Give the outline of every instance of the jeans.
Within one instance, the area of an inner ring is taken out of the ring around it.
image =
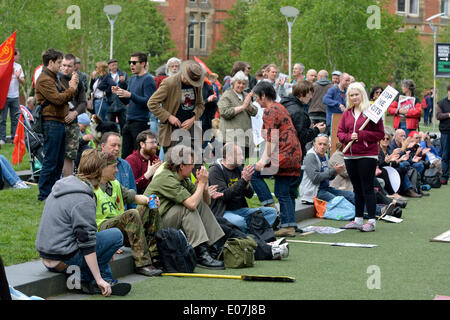
[[[20,180],[16,173],[7,159],[2,155],[0,155],[0,167],[4,180],[11,186],[12,186]]]
[[[44,137],[44,158],[39,179],[39,191],[38,200],[44,200],[48,197],[55,182],[60,179],[64,163],[65,151],[65,144],[66,132],[64,123],[53,121],[43,121]]]
[[[105,281],[110,282],[114,280],[112,274],[109,262],[118,249],[123,245],[123,236],[121,231],[117,228],[112,228],[105,230],[96,233],[96,250],[97,260],[101,276]],[[95,280],[83,255],[78,251],[71,259],[64,261],[68,266],[75,265],[80,266],[81,276],[81,282],[86,282],[90,283],[95,281]]]
[[[337,196],[342,196],[346,199],[353,204],[355,204],[355,200],[354,193],[350,191],[336,189],[331,187],[326,187],[328,188],[322,188],[324,189],[319,188],[317,196],[318,199],[328,202],[330,201]]]
[[[296,226],[295,207],[295,199],[292,199],[290,193],[290,187],[296,176],[279,176],[275,175],[274,178],[275,179],[274,192],[279,202],[280,212],[280,228],[292,227]]]
[[[450,149],[450,134],[446,133],[441,133],[441,142],[442,158],[441,163],[442,161],[442,179],[444,180],[448,180],[449,176],[449,169]]]
[[[137,144],[136,139],[138,134],[143,131],[149,129],[148,123],[144,121],[139,121],[127,120],[127,121],[123,129],[122,136],[122,156],[121,154],[122,159],[127,159],[125,158],[133,152],[133,151],[137,149]]]
[[[414,129],[407,129],[407,127],[406,122],[400,122],[399,125],[398,129],[403,129],[405,131],[406,135],[407,138],[410,132],[416,130]]]
[[[407,167],[412,166],[415,170],[416,168],[417,172],[421,175],[422,174],[424,170],[424,166],[423,162],[416,162],[411,164],[409,161],[402,161],[401,163],[400,161],[399,167]]]
[[[267,176],[262,176],[259,171],[255,171],[252,176],[251,179],[251,185],[257,195],[260,202],[262,206],[264,206],[268,204],[274,203],[274,200],[271,193],[269,188],[265,182],[263,178]]]
[[[99,116],[104,121],[106,121],[106,116],[108,108],[108,102],[106,97],[102,98],[104,99],[95,99],[94,102],[94,106],[95,114]],[[100,108],[101,105],[101,110]]]
[[[156,118],[150,111],[150,117],[149,124],[150,130],[156,134],[157,137],[158,135],[158,118]]]
[[[263,214],[265,219],[266,219],[270,226],[272,226],[276,218],[277,214],[276,209],[271,207],[249,208],[244,207],[237,210],[231,211],[224,211],[224,218],[241,229],[242,232],[247,233],[248,230],[247,221],[250,215],[256,211],[261,210]]]
[[[19,98],[7,98],[4,107],[0,112],[0,140],[6,141],[6,129],[8,113],[8,108],[11,120],[11,125],[10,130],[11,138],[13,141],[15,134],[17,125],[19,117],[18,112],[19,114],[19,107],[20,105]]]

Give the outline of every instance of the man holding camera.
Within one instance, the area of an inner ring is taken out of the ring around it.
[[[76,159],[79,146],[79,137],[80,133],[77,118],[78,115],[84,113],[86,109],[87,103],[85,90],[82,82],[78,80],[77,92],[74,98],[68,102],[69,106],[69,111],[64,120],[65,121],[66,131],[65,156],[63,169],[62,173],[64,177],[72,175],[74,170],[74,162]],[[69,82],[72,78],[73,73],[77,75],[74,68],[76,57],[72,54],[69,53],[64,56],[59,74],[58,75],[65,89],[69,87]]]

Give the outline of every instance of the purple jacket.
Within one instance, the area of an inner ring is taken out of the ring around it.
[[[353,108],[344,111],[339,124],[338,129],[337,136],[340,142],[343,143],[344,147],[351,141],[351,136],[354,131],[358,134],[358,140],[354,142],[344,155],[345,156],[378,156],[378,142],[384,138],[384,127],[382,119],[376,124],[371,120],[363,130],[358,130],[368,118],[362,113],[358,118],[355,126],[355,117],[353,113]]]

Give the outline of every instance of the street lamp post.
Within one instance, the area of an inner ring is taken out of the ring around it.
[[[110,23],[111,29],[110,48],[110,59],[114,58],[113,57],[113,42],[114,24],[118,16],[118,15],[122,10],[121,6],[119,5],[106,5],[103,10],[105,13]]]
[[[292,27],[299,13],[298,9],[289,6],[285,6],[285,7],[280,8],[280,12],[285,16],[288,26],[289,44],[289,81],[291,78],[291,35]]]
[[[434,54],[434,64],[433,69],[434,67],[433,86],[433,96],[434,94],[433,101],[433,131],[435,131],[437,118],[436,117],[436,103],[437,99],[436,80],[436,41],[437,27],[435,27],[431,21],[436,18],[443,16],[446,13],[440,13],[427,18],[426,21],[430,26],[430,27],[433,31]]]
[[[191,27],[199,23],[197,20],[192,20],[188,25],[188,34],[187,41],[188,39],[187,44],[187,60],[189,60],[190,56],[190,33]]]

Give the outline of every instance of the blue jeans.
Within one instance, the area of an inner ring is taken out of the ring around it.
[[[250,208],[245,207],[237,210],[231,211],[224,211],[224,218],[241,229],[242,232],[247,233],[248,230],[247,221],[250,215],[256,211],[261,210],[263,214],[265,219],[266,219],[270,226],[272,226],[277,216],[277,212],[275,208],[270,207]]]
[[[11,186],[12,186],[20,180],[16,173],[7,159],[2,155],[0,155],[0,167],[4,180]]]
[[[410,132],[416,130],[414,129],[407,129],[407,127],[406,122],[400,122],[399,125],[398,129],[403,129],[405,131],[406,135],[407,138]]]
[[[328,188],[321,189],[319,188],[317,196],[318,199],[328,202],[330,201],[337,196],[342,196],[353,204],[355,204],[355,200],[354,193],[350,191],[336,189],[331,187],[326,187]]]
[[[108,104],[107,98],[106,97],[102,99],[96,99],[94,100],[94,104],[95,114],[99,116],[103,121],[107,121],[106,116],[109,105]],[[100,108],[101,105],[101,110]]]
[[[441,163],[442,161],[442,179],[447,180],[448,180],[449,176],[449,169],[450,149],[450,134],[445,133],[441,133],[441,142],[442,158]]]
[[[157,137],[158,135],[158,118],[155,117],[153,113],[150,112],[150,117],[149,124],[150,130],[156,134]]]
[[[110,228],[96,233],[96,250],[97,260],[101,276],[105,281],[109,282],[114,280],[113,278],[111,269],[109,263],[112,257],[123,244],[123,236],[121,231],[117,228]],[[68,266],[72,265],[76,265],[80,267],[81,277],[81,282],[96,282],[87,264],[83,254],[79,250],[71,259],[64,261]]]
[[[265,182],[263,177],[269,177],[267,176],[262,176],[259,171],[255,171],[252,176],[251,179],[251,185],[257,195],[261,205],[264,206],[268,204],[274,203],[274,200],[271,193],[269,188]]]
[[[4,108],[0,112],[0,140],[6,141],[6,129],[8,113],[8,108],[11,120],[11,125],[10,130],[11,138],[13,141],[15,134],[17,125],[19,117],[18,113],[20,112],[19,107],[20,105],[19,98],[7,98],[5,102]]]
[[[53,121],[43,121],[44,137],[44,158],[39,179],[39,191],[38,200],[44,200],[48,197],[55,182],[60,179],[64,163],[65,151],[65,144],[66,132],[64,123]]]
[[[279,176],[275,175],[274,177],[275,181],[274,190],[275,195],[278,200],[280,209],[280,228],[292,227],[296,226],[295,207],[295,199],[291,199],[290,188],[292,183],[296,177],[294,176]]]
[[[416,162],[411,164],[409,161],[403,161],[399,163],[399,167],[407,167],[412,166],[415,170],[416,168],[417,172],[421,175],[422,174],[424,170],[424,166],[423,162]]]

